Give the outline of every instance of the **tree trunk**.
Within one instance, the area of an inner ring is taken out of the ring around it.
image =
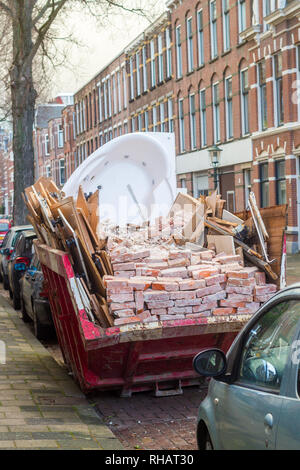
[[[11,84],[12,111],[13,123],[13,142],[14,164],[14,201],[13,218],[16,225],[28,223],[26,219],[27,215],[27,210],[22,198],[22,193],[24,189],[34,183],[34,164],[33,133],[34,115],[36,95],[33,82],[32,71],[32,61],[31,57],[32,47],[32,0],[13,0],[13,64],[10,72]]]

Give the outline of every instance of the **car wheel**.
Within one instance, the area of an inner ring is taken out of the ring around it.
[[[36,313],[36,308],[34,303],[33,305],[33,317],[34,329],[34,333],[37,339],[41,340],[45,340],[49,338],[50,335],[51,337],[51,331],[50,327],[44,325],[40,322],[38,317]]]
[[[9,286],[8,277],[7,275],[3,274],[3,286],[5,290],[9,290]]]
[[[13,304],[13,308],[16,310],[20,310],[21,305],[20,304],[20,298],[16,296],[15,292],[13,292],[12,295]]]
[[[31,319],[28,315],[26,311],[26,310],[23,299],[22,300],[22,295],[21,297],[20,303],[21,309],[21,317],[24,322],[27,323],[31,321]]]

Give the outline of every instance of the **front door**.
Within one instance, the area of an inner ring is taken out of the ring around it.
[[[300,301],[285,301],[274,306],[263,314],[257,321],[245,334],[242,348],[238,358],[236,378],[233,384],[217,383],[213,390],[214,394],[213,398],[218,426],[218,434],[221,448],[228,449],[274,449],[276,445],[276,436],[287,378],[287,368],[288,360],[300,316]]]

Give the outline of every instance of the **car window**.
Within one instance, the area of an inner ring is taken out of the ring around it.
[[[15,250],[17,254],[21,254],[23,250],[24,242],[24,237],[20,237],[20,235],[16,241],[15,246]]]
[[[247,336],[244,345],[241,356],[241,362],[239,370],[238,382],[251,386],[266,388],[275,392],[279,392],[281,384],[283,373],[288,360],[291,346],[296,333],[300,318],[300,301],[286,301],[278,304],[265,313],[252,327]]]
[[[15,248],[15,245],[17,241],[21,235],[22,233],[21,231],[17,231],[13,237],[11,244],[12,249],[14,246]]]
[[[8,240],[11,233],[11,231],[10,231],[8,232],[7,232],[3,240],[2,247],[3,248],[5,248]]]

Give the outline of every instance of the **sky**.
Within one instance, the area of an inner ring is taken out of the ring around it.
[[[71,31],[80,43],[80,47],[76,43],[70,44],[62,43],[62,47],[68,49],[68,59],[66,63],[58,68],[54,73],[54,77],[51,92],[53,97],[60,93],[73,93],[77,91],[85,84],[116,56],[125,47],[149,25],[149,21],[145,18],[133,13],[126,13],[119,11],[121,13],[112,15],[108,23],[103,25],[97,24],[97,20],[87,13],[72,12],[65,21],[65,25],[64,30]],[[155,0],[155,11],[153,19],[159,16],[164,10],[164,1],[160,0]],[[141,0],[142,5],[148,3],[147,0]]]

